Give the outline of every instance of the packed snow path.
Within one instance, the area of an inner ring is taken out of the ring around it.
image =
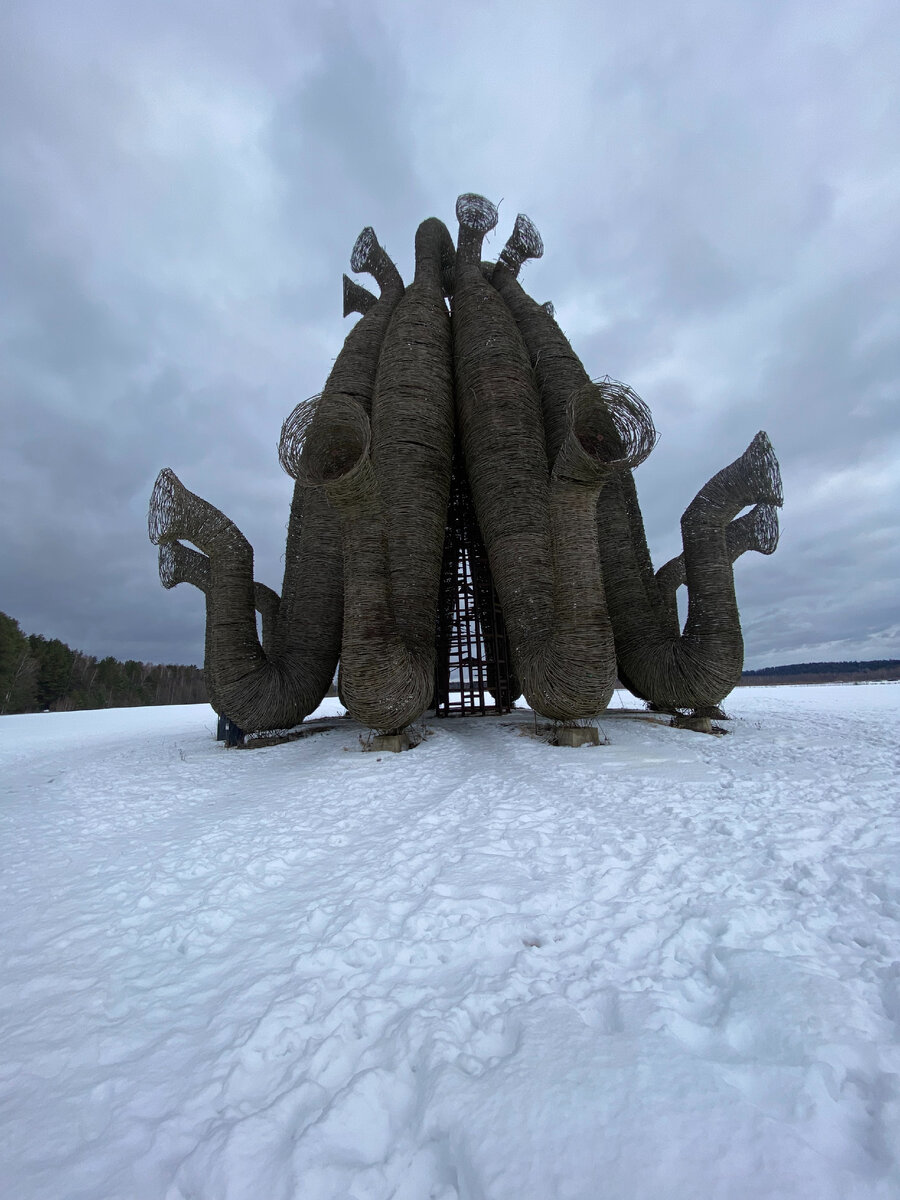
[[[204,706],[0,718],[0,1195],[17,1200],[757,1200],[896,1198],[900,1193],[900,851],[897,765],[900,685],[744,689],[730,698],[732,736],[715,738],[614,714],[602,724],[611,745],[575,750],[549,747],[529,736],[529,717],[431,722],[432,736],[407,755],[363,753],[348,721],[294,744],[232,752],[213,741],[213,714]]]

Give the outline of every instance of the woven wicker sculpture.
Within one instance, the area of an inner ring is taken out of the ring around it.
[[[542,238],[523,214],[495,263],[481,262],[484,237],[497,224],[497,209],[481,195],[465,194],[457,202],[459,233],[456,249],[444,224],[430,217],[417,230],[415,279],[407,289],[370,228],[357,239],[350,266],[375,278],[380,296],[343,276],[344,315],[360,313],[320,395],[298,405],[283,424],[278,458],[295,481],[281,596],[253,579],[253,548],[224,514],[186,489],[169,469],[160,473],[150,502],[150,537],[158,546],[162,585],[190,582],[206,595],[206,678],[212,704],[246,732],[296,725],[319,704],[341,659],[341,696],[354,718],[385,734],[401,730],[428,707],[434,691],[436,630],[448,622],[437,606],[442,583],[445,605],[456,559],[447,517],[451,483],[469,508],[479,610],[498,625],[483,640],[501,648],[503,665],[485,660],[491,689],[522,691],[537,712],[562,723],[593,717],[606,708],[617,676],[656,707],[710,713],[739,680],[744,655],[731,565],[747,549],[772,554],[778,539],[777,507],[782,501],[777,463],[765,434],[759,433],[745,453],[706,484],[682,517],[683,554],[653,572],[631,470],[651,452],[656,436],[647,406],[623,383],[591,380],[556,321],[552,304],[534,302],[517,280],[522,265],[543,254]],[[687,584],[688,620],[680,631],[675,592]]]

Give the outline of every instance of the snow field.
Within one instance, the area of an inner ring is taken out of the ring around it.
[[[898,820],[898,684],[741,689],[730,698],[732,736],[713,739],[612,711],[602,724],[610,745],[576,750],[550,747],[530,736],[530,715],[429,722],[430,736],[410,754],[362,754],[352,722],[287,745],[227,752],[213,739],[214,717],[205,705],[0,718],[0,1196],[24,1200],[669,1200],[851,1200],[900,1196],[900,824]]]

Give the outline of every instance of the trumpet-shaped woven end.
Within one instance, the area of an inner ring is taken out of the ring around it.
[[[303,470],[303,452],[309,426],[315,418],[321,393],[299,402],[284,421],[279,438],[278,453],[279,462],[286,473],[299,482],[307,482],[302,478]]]
[[[148,533],[151,542],[156,545],[171,539],[175,536],[173,531],[178,512],[178,496],[185,489],[171,468],[163,468],[157,477],[151,495],[148,516]]]
[[[648,406],[629,386],[606,377],[578,390],[569,402],[570,421],[582,448],[594,459],[616,467],[633,469],[646,459],[654,447],[658,437]]]
[[[210,585],[210,567],[208,557],[176,540],[160,544],[159,553],[159,575],[161,584],[165,589],[170,589],[182,583],[189,583],[206,593]]]
[[[746,526],[747,549],[751,549],[764,555],[771,555],[777,548],[780,533],[777,509],[773,504],[759,503],[750,512],[733,523],[736,526]]]
[[[172,589],[182,581],[177,569],[175,549],[176,543],[164,543],[159,546],[158,561],[160,583],[166,589]]]
[[[545,251],[541,236],[534,224],[528,216],[521,213],[517,215],[513,231],[498,259],[515,275],[517,275],[524,261],[540,258]]]
[[[343,314],[345,318],[354,313],[365,314],[377,301],[375,296],[365,288],[344,274],[342,278],[343,282]]]
[[[376,279],[383,296],[387,293],[397,298],[403,293],[403,283],[395,265],[379,242],[372,227],[366,227],[357,238],[351,254],[351,269],[356,273],[364,272]]]
[[[459,196],[456,203],[456,215],[460,226],[478,233],[485,234],[494,228],[498,221],[498,211],[496,206],[484,196],[472,193],[466,193]]]
[[[779,464],[771,443],[765,431],[759,431],[744,454],[743,459],[755,482],[756,494],[760,502],[778,507],[783,505],[783,488]]]
[[[371,273],[376,255],[381,252],[381,248],[373,228],[369,226],[364,228],[358,236],[351,252],[350,265],[354,273]]]
[[[314,487],[334,482],[351,474],[367,454],[370,437],[369,420],[360,404],[350,396],[330,395],[325,403],[317,396],[298,405],[284,423],[279,445],[279,460],[283,468],[301,484]]]
[[[656,440],[655,432],[648,409],[636,394],[623,384],[606,380],[599,383],[589,383],[580,388],[571,396],[567,406],[567,435],[560,449],[553,467],[553,478],[560,483],[596,485],[611,473],[635,466],[646,457]]]

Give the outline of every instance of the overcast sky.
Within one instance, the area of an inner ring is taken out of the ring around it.
[[[651,405],[661,441],[636,477],[655,565],[680,551],[679,516],[698,488],[766,428],[781,462],[785,489],[781,546],[771,559],[748,553],[735,566],[749,666],[806,660],[900,657],[900,234],[900,7],[895,0],[752,0],[426,3],[197,0],[3,0],[0,20],[0,606],[29,631],[57,637],[89,653],[160,662],[202,662],[204,612],[201,594],[186,586],[163,592],[146,530],[146,505],[157,470],[170,465],[187,486],[227,512],[254,544],[257,578],[279,589],[291,484],[275,456],[281,422],[297,401],[320,390],[350,323],[341,319],[341,276],[358,230],[371,223],[409,281],[416,224],[434,214],[452,228],[457,193],[479,191],[500,204],[501,222],[486,250],[496,256],[521,209],[541,228],[547,252],[522,275],[537,300],[548,299],[590,374],[624,379]]]

